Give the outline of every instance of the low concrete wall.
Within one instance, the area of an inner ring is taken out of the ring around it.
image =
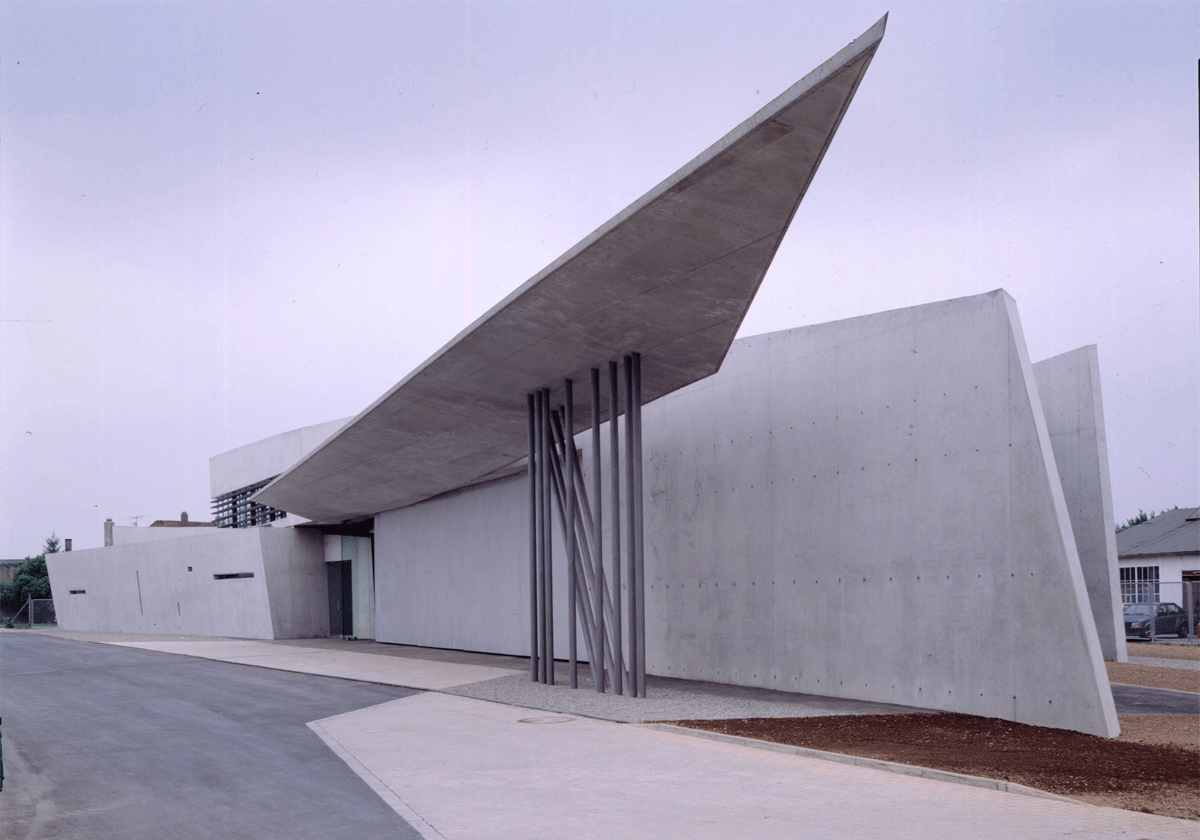
[[[319,536],[293,530],[258,528],[254,529],[206,529],[203,535],[62,553],[47,558],[59,626],[66,629],[103,632],[161,633],[262,639],[329,635]],[[214,575],[253,575],[218,579]]]
[[[113,526],[113,545],[118,546],[160,540],[166,540],[198,536],[214,533],[217,529],[213,527],[155,527]]]
[[[1103,656],[1108,660],[1123,662],[1128,658],[1121,605],[1117,553],[1105,429],[1100,386],[1098,351],[1094,344],[1036,363],[1033,367],[1077,548]]]

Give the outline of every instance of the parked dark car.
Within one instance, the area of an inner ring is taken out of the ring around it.
[[[1150,638],[1150,625],[1152,610],[1154,615],[1154,636],[1176,635],[1181,638],[1187,638],[1189,633],[1188,613],[1176,603],[1155,603],[1124,604],[1124,616],[1125,634],[1127,638]]]

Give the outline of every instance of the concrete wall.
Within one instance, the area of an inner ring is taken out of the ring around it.
[[[274,639],[329,637],[328,584],[323,558],[322,534],[306,529],[285,529],[264,527],[254,529],[260,536]]]
[[[407,508],[375,516],[376,589],[379,608],[376,615],[376,638],[381,641],[517,655],[530,654],[529,614],[528,485],[523,474],[462,490]],[[566,605],[566,564],[561,551],[556,552],[554,574],[557,604]],[[556,652],[561,658],[567,656],[565,606],[555,614]],[[555,527],[552,536],[555,546],[563,546],[561,530]]]
[[[1033,367],[1068,511],[1104,659],[1116,661],[1128,661],[1121,610],[1116,542],[1099,372],[1098,351],[1094,344],[1037,363]]]
[[[938,708],[1111,735],[1118,729],[1061,488],[1015,307],[1005,293],[990,294],[737,341],[719,374],[646,408],[648,666],[656,673]]]
[[[213,498],[251,485],[279,474],[294,464],[344,425],[351,418],[344,418],[279,434],[217,455],[210,458],[210,494]]]
[[[204,529],[203,535],[62,553],[47,558],[59,626],[70,630],[216,636],[262,639],[329,635],[325,588],[319,537],[293,530],[256,528],[252,529]],[[214,579],[214,575],[252,573],[250,578]]]
[[[216,529],[208,527],[191,527],[187,528],[171,527],[150,527],[118,526],[114,525],[112,529],[113,535],[113,545],[117,546],[159,540],[189,537],[213,533]]]

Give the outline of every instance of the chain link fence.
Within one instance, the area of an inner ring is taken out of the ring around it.
[[[57,627],[57,621],[53,599],[28,599],[7,622],[14,626],[27,625],[30,629],[37,627]]]
[[[1191,581],[1175,582],[1146,581],[1133,584],[1123,584],[1125,638],[1152,641],[1182,640],[1189,644],[1197,644],[1198,631],[1197,624],[1200,619],[1200,584]]]

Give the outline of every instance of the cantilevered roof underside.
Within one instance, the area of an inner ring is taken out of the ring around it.
[[[550,387],[559,402],[564,378],[574,379],[577,404],[588,402],[590,369],[632,351],[641,352],[644,403],[716,373],[883,36],[887,17],[517,289],[396,385],[339,432],[258,493],[254,500],[321,522],[336,522],[403,507],[479,481],[526,455],[526,394]],[[583,429],[590,409],[576,410]]]

